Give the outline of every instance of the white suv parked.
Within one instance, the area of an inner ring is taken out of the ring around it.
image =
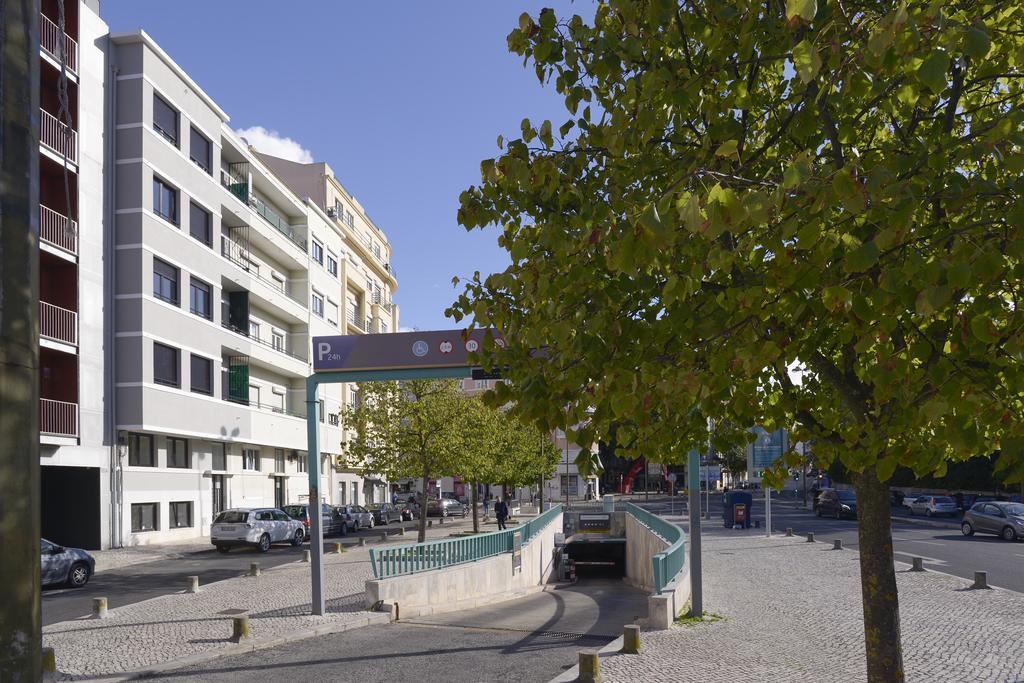
[[[287,542],[294,546],[300,546],[306,538],[302,522],[292,518],[281,510],[273,508],[234,508],[219,513],[211,525],[211,543],[222,553],[228,552],[231,547],[243,545],[254,546],[261,552],[267,552],[272,544]]]

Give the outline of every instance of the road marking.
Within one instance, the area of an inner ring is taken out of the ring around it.
[[[921,557],[925,561],[932,564],[943,566],[949,565],[947,561],[929,557],[901,551],[894,551],[894,555],[902,555],[913,558],[914,557]]]
[[[946,544],[938,542],[909,539],[906,539],[907,542],[926,544],[938,546],[945,546]]]

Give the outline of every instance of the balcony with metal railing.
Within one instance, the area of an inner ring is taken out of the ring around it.
[[[307,361],[306,344],[307,336],[300,334],[277,334],[272,332],[270,340],[263,338],[230,322],[229,305],[222,302],[222,311],[221,326],[230,331],[251,341],[278,352],[302,361]]]
[[[40,109],[40,142],[59,156],[66,157],[68,161],[77,164],[78,160],[77,131],[63,123],[44,109]]]
[[[74,403],[44,398],[40,398],[40,434],[59,437],[77,437],[79,432],[78,419],[78,405]]]
[[[73,311],[54,305],[44,301],[40,301],[40,336],[51,340],[77,346],[78,342],[77,331],[77,313]]]
[[[43,205],[40,205],[40,239],[46,243],[70,254],[77,255],[77,244],[78,227],[77,222]]]
[[[392,310],[392,303],[388,300],[386,298],[383,293],[379,291],[375,291],[372,299],[373,303],[379,305],[386,311],[390,313]]]
[[[65,65],[69,71],[77,73],[78,69],[78,46],[77,42],[61,30],[57,24],[41,13],[40,18],[40,47],[59,63],[61,58],[60,49],[63,42]]]

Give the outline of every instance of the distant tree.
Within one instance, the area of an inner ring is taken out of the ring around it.
[[[417,477],[421,482],[420,509],[418,540],[423,543],[426,534],[427,496],[429,481],[434,478],[455,474],[465,428],[461,411],[465,398],[458,390],[458,382],[451,380],[411,380],[402,382],[366,382],[360,384],[360,400],[356,408],[346,406],[342,413],[342,424],[356,434],[345,446],[346,454],[354,464],[385,475],[391,481],[402,478]]]

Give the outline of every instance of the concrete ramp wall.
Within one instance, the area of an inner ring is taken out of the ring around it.
[[[654,572],[651,558],[669,547],[669,542],[656,534],[631,514],[626,514],[626,582],[649,593],[647,625],[656,629],[667,629],[688,607],[691,593],[690,574],[688,556],[681,570],[671,578],[660,594],[655,593]]]
[[[522,596],[541,589],[549,580],[554,569],[554,534],[562,532],[563,516],[559,513],[529,542],[522,545],[522,568],[514,573],[512,553],[505,553],[480,560],[419,573],[369,581],[365,583],[366,603],[369,608],[379,602],[391,605],[395,618],[407,618],[470,608]]]

